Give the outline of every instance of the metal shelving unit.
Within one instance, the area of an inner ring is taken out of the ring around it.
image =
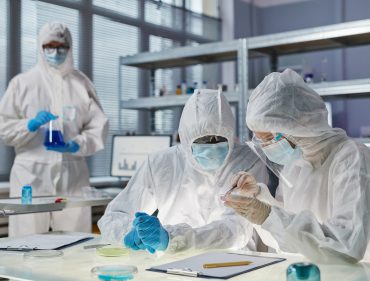
[[[231,60],[236,60],[238,65],[238,74],[239,92],[226,94],[230,102],[238,102],[238,131],[242,141],[247,135],[247,130],[245,124],[245,111],[248,98],[251,91],[248,87],[248,59],[264,56],[270,57],[271,71],[277,71],[277,60],[279,55],[308,52],[330,49],[370,44],[370,20],[356,21],[274,34],[240,39],[227,42],[210,43],[192,47],[183,47],[156,53],[146,53],[120,58],[120,64],[153,70],[158,68],[177,67],[207,63],[221,62]],[[370,79],[351,80],[317,83],[309,85],[323,97],[368,95],[370,91]],[[187,96],[165,96],[161,97],[140,98],[133,100],[126,100],[121,102],[121,108],[144,110],[152,110],[184,105],[188,98]]]
[[[184,106],[188,99],[189,99],[190,95],[182,95],[180,96],[172,95],[161,97],[146,97],[138,99],[127,100],[121,101],[121,107],[127,109],[145,110],[149,110],[164,109],[179,106]],[[223,93],[230,103],[236,103],[239,101],[239,97],[237,93],[231,93],[227,92]]]
[[[182,67],[199,64],[224,62],[225,61],[237,61],[239,78],[238,76],[239,89],[237,93],[225,93],[230,103],[238,103],[238,134],[245,137],[247,129],[244,125],[245,115],[245,111],[247,99],[246,95],[242,94],[248,91],[247,81],[248,71],[246,56],[247,58],[247,39],[239,39],[226,42],[209,43],[196,46],[189,46],[177,48],[159,52],[148,52],[126,57],[120,57],[120,65],[130,66],[150,70],[151,74],[151,80],[154,81],[154,70],[162,68],[167,68]],[[183,106],[189,97],[185,95],[178,96],[172,95],[158,97],[145,97],[132,100],[125,100],[121,101],[121,109],[154,110],[179,106]],[[121,68],[120,66],[120,77],[122,77]],[[119,86],[120,90],[123,87]]]

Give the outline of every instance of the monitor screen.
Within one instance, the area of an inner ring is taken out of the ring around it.
[[[112,162],[111,167],[111,175],[116,176],[129,177],[134,175],[136,171],[144,161],[149,154],[153,153],[171,146],[171,136],[114,136],[113,139]]]

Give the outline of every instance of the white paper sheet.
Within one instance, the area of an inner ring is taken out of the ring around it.
[[[25,249],[23,250],[32,249],[37,249],[48,250],[57,249],[85,239],[92,238],[92,236],[88,234],[84,233],[71,233],[55,234],[49,233],[51,234],[38,234],[32,235],[11,239],[4,242],[0,242],[0,249]]]

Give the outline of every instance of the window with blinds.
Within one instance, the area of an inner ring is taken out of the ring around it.
[[[70,30],[72,34],[74,63],[76,67],[78,66],[79,28],[79,14],[77,10],[47,3],[39,1],[27,0],[23,0],[21,14],[22,19],[21,24],[21,68],[22,72],[32,67],[36,64],[38,58],[37,47],[37,39],[39,30],[45,23],[53,21],[61,22],[66,24]]]
[[[0,1],[0,98],[2,97],[5,91],[7,86],[6,79],[6,71],[7,67],[6,63],[7,51],[7,7],[7,1]],[[8,175],[9,175],[12,163],[12,149],[4,145],[0,139],[0,153],[1,157],[0,162],[0,181],[8,181]]]
[[[137,124],[138,112],[123,110],[120,113],[120,99],[138,98],[138,70],[133,68],[128,71],[128,69],[122,69],[123,98],[119,96],[119,57],[138,53],[139,28],[112,21],[106,18],[94,14],[93,21],[93,81],[104,110],[110,121],[110,130],[108,139],[104,150],[98,153],[89,159],[90,172],[92,176],[106,176],[110,174],[112,136],[115,134],[121,134],[123,130],[136,129]]]
[[[182,9],[162,2],[162,3],[154,1],[145,1],[145,21],[158,25],[168,27],[173,29],[182,30]]]
[[[179,108],[172,108],[174,109],[159,110],[155,111],[152,117],[152,128],[154,128],[154,133],[159,134],[172,134],[176,131],[178,126],[179,112]],[[155,71],[155,84],[156,88],[155,91],[157,95],[160,90],[164,92],[165,95],[171,95],[175,94],[176,86],[181,83],[181,76],[180,69],[159,69]],[[156,52],[161,51],[181,45],[177,42],[166,38],[150,35],[149,38],[149,52]]]
[[[116,12],[121,13],[121,14],[133,17],[138,17],[139,13],[139,1],[142,1],[140,0],[94,0],[93,3],[96,6],[115,11]]]
[[[7,41],[6,35],[7,33],[7,1],[0,1],[0,99],[3,94],[6,88],[6,61]]]

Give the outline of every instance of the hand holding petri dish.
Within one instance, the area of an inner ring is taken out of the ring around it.
[[[226,200],[233,201],[244,201],[247,199],[256,198],[256,197],[260,192],[260,187],[253,176],[245,172],[239,172],[233,177],[231,185],[233,187],[223,195],[222,194],[221,198],[224,202]]]

